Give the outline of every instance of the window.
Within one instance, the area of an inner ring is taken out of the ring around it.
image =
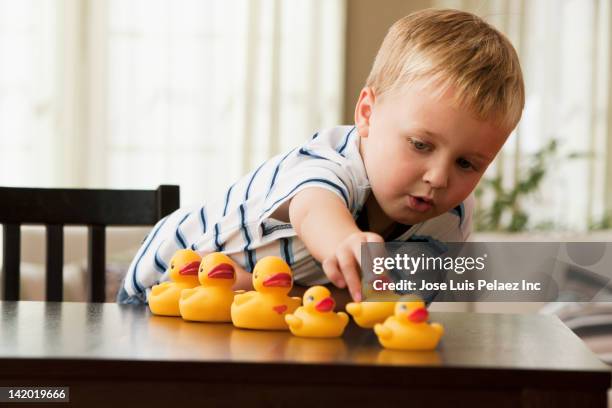
[[[340,0],[304,0],[287,2],[278,0],[132,0],[91,0],[76,2],[34,1],[0,1],[0,51],[3,55],[0,70],[0,135],[1,184],[122,188],[153,188],[162,183],[180,184],[183,204],[195,203],[218,196],[222,189],[266,159],[305,140],[322,127],[340,124],[343,86],[344,1]]]
[[[51,185],[55,182],[56,157],[48,152],[56,152],[57,148],[54,143],[58,135],[55,121],[60,97],[56,84],[58,61],[56,57],[58,49],[56,38],[57,18],[53,2],[45,2],[33,0],[23,1],[0,1],[0,184],[13,186],[30,184]]]

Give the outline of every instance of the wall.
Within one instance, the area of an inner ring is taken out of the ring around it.
[[[379,47],[387,31],[393,23],[402,17],[417,10],[431,6],[431,2],[427,0],[381,0],[377,1],[365,0],[347,0],[345,68],[346,67],[343,116],[344,124],[354,124],[354,108],[360,91],[364,84]]]

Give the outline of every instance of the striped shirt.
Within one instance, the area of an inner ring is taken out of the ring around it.
[[[229,187],[220,200],[197,207],[179,209],[157,223],[142,244],[130,266],[123,285],[123,300],[130,297],[146,299],[151,286],[167,279],[166,270],[170,259],[177,249],[191,248],[202,255],[216,251],[224,252],[250,273],[259,259],[271,255],[280,256],[291,266],[297,284],[308,285],[328,283],[319,263],[312,257],[290,224],[270,217],[276,209],[303,189],[314,186],[326,189],[339,196],[356,220],[370,192],[370,187],[359,149],[360,139],[354,126],[339,126],[316,133],[307,143],[287,153],[271,158]],[[449,212],[410,227],[395,237],[395,241],[423,240],[464,241],[470,233],[473,202],[472,197]]]

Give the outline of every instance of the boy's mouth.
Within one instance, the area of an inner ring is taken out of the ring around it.
[[[433,206],[433,200],[425,197],[421,197],[409,195],[408,202],[408,206],[412,209],[418,212],[425,212],[430,210]]]

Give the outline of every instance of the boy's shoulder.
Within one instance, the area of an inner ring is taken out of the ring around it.
[[[271,179],[268,190],[263,194],[264,200],[264,216],[303,189],[314,186],[320,187],[336,193],[353,212],[361,208],[367,196],[369,185],[365,168],[359,152],[359,136],[354,126],[336,126],[321,130],[313,135],[310,139],[289,152],[271,159],[260,174],[264,173],[263,177]],[[265,172],[271,173],[266,177]]]
[[[367,184],[367,176],[359,148],[360,139],[355,126],[341,125],[321,130],[313,135],[310,139],[287,154],[284,165],[288,168],[293,168],[297,171],[314,171],[318,168],[326,168],[342,178],[348,177],[353,179],[359,186]],[[271,161],[275,161],[274,157]]]
[[[313,161],[307,166],[330,166],[334,167],[338,170],[337,174],[342,178],[349,177],[356,188],[365,189],[369,188],[369,183],[360,151],[360,138],[355,126],[341,125],[322,130],[316,133],[311,140],[299,148],[296,155],[297,162],[302,164],[309,159],[323,159]]]
[[[329,128],[323,129],[314,134],[308,142],[304,144],[302,148],[306,148],[326,150],[330,149],[344,157],[350,147],[350,143],[355,141],[358,136],[355,126],[343,125],[339,125]]]

